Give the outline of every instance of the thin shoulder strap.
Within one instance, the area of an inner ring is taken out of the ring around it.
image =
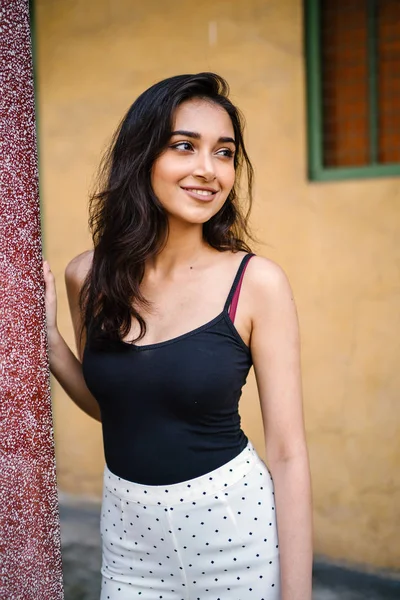
[[[230,318],[233,323],[234,321],[241,287],[245,271],[249,261],[254,255],[252,252],[244,256],[240,264],[230,291],[225,305],[225,310],[227,310]]]

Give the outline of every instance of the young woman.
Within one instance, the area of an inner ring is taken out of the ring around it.
[[[227,82],[213,73],[171,77],[151,87],[134,102],[122,122],[104,162],[100,187],[91,202],[91,225],[95,249],[73,259],[66,269],[66,282],[79,359],[69,349],[57,329],[55,281],[46,262],[44,268],[51,370],[73,401],[89,415],[102,422],[106,462],[101,523],[103,546],[101,600],[161,599],[168,600],[311,600],[311,508],[309,471],[302,412],[298,324],[291,290],[284,272],[269,259],[253,255],[245,242],[247,223],[237,196],[243,166],[251,198],[252,169],[244,146],[241,117],[228,98]],[[254,365],[264,424],[267,468],[241,429],[237,406],[250,366]]]

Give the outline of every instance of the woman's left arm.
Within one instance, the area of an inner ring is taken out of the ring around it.
[[[305,437],[302,402],[299,330],[296,309],[291,288],[285,274],[275,263],[260,257],[254,257],[250,277],[252,317],[251,349],[262,411],[266,445],[266,458],[274,483],[280,554],[281,576],[281,600],[312,600],[312,514],[309,463]]]

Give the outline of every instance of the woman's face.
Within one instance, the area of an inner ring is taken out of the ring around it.
[[[155,194],[171,219],[194,224],[201,224],[206,222],[220,210],[234,184],[235,178],[234,158],[235,150],[234,132],[231,120],[227,112],[220,106],[205,100],[193,99],[183,103],[177,108],[174,116],[173,131],[168,146],[154,163],[152,170],[152,186]]]

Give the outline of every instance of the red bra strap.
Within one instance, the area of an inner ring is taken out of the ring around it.
[[[234,323],[237,307],[239,299],[240,292],[245,271],[252,256],[250,256],[246,262],[244,266],[238,283],[233,295],[231,304],[230,305],[228,313],[232,323]]]

